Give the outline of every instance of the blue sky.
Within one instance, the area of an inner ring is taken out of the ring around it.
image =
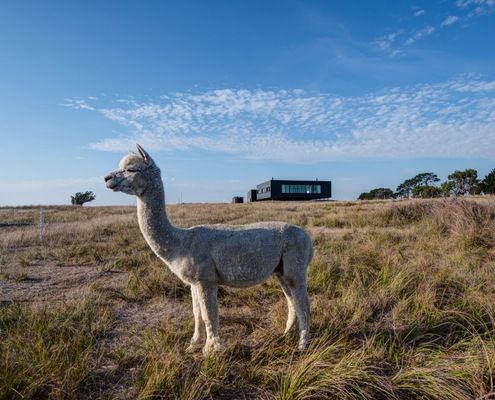
[[[476,168],[482,177],[495,166],[495,0],[389,1],[214,1],[2,2],[0,6],[0,134],[3,147],[0,175],[0,205],[69,203],[69,195],[82,190],[93,190],[98,198],[93,204],[133,204],[133,198],[105,190],[102,177],[116,168],[120,158],[139,141],[161,166],[168,202],[224,202],[271,178],[332,180],[335,199],[351,199],[376,186],[394,187],[417,172],[434,171],[443,179],[455,169]]]

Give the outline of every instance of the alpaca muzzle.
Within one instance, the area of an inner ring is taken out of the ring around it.
[[[121,182],[123,180],[121,179],[117,181],[116,181],[115,177],[116,178],[115,174],[110,174],[104,177],[106,187],[109,189],[116,191],[118,190],[117,187]]]

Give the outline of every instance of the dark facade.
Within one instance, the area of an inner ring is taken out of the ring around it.
[[[275,200],[307,200],[326,199],[331,197],[331,181],[321,181],[317,180],[313,181],[285,180],[272,180],[257,185],[256,194],[256,200],[253,200],[250,196],[250,201]]]
[[[247,194],[247,201],[249,202],[253,202],[257,201],[257,190],[255,189],[251,189]]]
[[[232,203],[242,203],[244,202],[244,198],[241,196],[234,196],[232,199]]]

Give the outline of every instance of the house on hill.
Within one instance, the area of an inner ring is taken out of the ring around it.
[[[331,197],[331,181],[307,180],[277,180],[271,179],[271,180],[258,184],[256,189],[250,190],[247,195],[248,201],[279,200],[297,201],[298,200],[309,200],[326,199]]]

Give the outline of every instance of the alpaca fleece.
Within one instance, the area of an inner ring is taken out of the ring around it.
[[[195,328],[188,350],[194,350],[200,342],[203,332],[206,331],[206,342],[203,350],[205,354],[222,348],[223,344],[219,335],[217,292],[219,285],[234,287],[248,287],[261,283],[273,274],[280,284],[288,303],[288,318],[285,333],[289,331],[297,318],[300,333],[299,348],[303,351],[307,346],[309,330],[310,304],[306,286],[307,268],[314,254],[311,239],[301,227],[280,222],[263,222],[238,226],[222,225],[203,225],[184,229],[174,226],[169,220],[166,212],[164,190],[160,169],[142,147],[137,145],[139,155],[131,152],[122,159],[118,169],[105,177],[106,185],[109,189],[137,196],[138,222],[144,238],[155,253],[180,279],[191,287]]]

